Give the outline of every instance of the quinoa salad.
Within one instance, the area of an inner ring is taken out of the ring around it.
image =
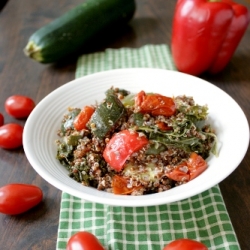
[[[155,93],[148,93],[142,90],[138,93],[131,93],[126,90],[112,87],[105,92],[105,98],[101,102],[80,107],[69,107],[62,119],[57,135],[60,137],[56,140],[57,150],[56,158],[68,171],[71,178],[85,186],[120,195],[143,195],[162,192],[191,181],[208,168],[206,160],[210,154],[216,155],[216,135],[211,125],[207,123],[208,107],[196,104],[193,98],[183,95],[174,97],[170,97]]]

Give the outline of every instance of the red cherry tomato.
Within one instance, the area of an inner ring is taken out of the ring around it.
[[[199,155],[194,152],[192,152],[188,160],[181,163],[173,169],[174,170],[166,174],[166,176],[173,180],[178,181],[189,181],[195,178],[201,174],[201,173],[207,169],[207,162]]]
[[[13,123],[9,123],[11,124],[7,124],[0,127],[0,147],[7,149],[13,149],[22,146],[22,142],[23,128],[21,125]]]
[[[141,186],[134,187],[130,188],[127,187],[127,179],[123,177],[118,175],[114,175],[112,179],[112,183],[113,193],[116,194],[124,195],[127,194],[131,194],[132,192],[141,188]]]
[[[127,159],[130,155],[144,147],[148,143],[148,139],[144,136],[140,136],[138,132],[126,130],[123,130],[119,132],[113,135],[113,136],[107,144],[103,153],[103,156],[105,160],[111,167],[117,171],[120,171],[123,167],[123,166]]]
[[[172,130],[172,127],[169,126],[165,123],[160,121],[156,121],[156,125],[159,129],[163,131],[167,131]]]
[[[86,125],[89,120],[94,112],[96,110],[93,107],[89,106],[85,106],[81,111],[76,117],[74,120],[73,125],[74,123],[74,128],[79,131],[83,129],[86,129]]]
[[[16,183],[12,183],[4,186],[0,188],[0,212],[5,214],[12,215],[20,214],[30,209],[40,203],[43,197],[43,193],[39,187],[33,185]]]
[[[66,250],[104,250],[104,248],[98,240],[94,235],[86,231],[81,231],[83,232],[79,232],[70,237],[69,241],[68,241]]]
[[[189,170],[190,176],[190,180],[194,179],[195,178],[199,175],[204,171],[207,169],[207,162],[199,155],[194,152],[190,154],[190,156],[187,163]]]
[[[4,123],[4,118],[2,114],[0,112],[0,125],[1,127]]]
[[[186,181],[186,182],[190,180],[189,169],[188,171],[187,163],[188,162],[184,161],[174,168],[171,172],[167,173],[166,174],[167,177],[173,180],[178,181]]]
[[[14,96],[10,96],[5,102],[5,109],[8,114],[16,118],[27,118],[33,109],[34,109],[35,105],[34,101],[30,98],[26,96],[18,95],[12,95]]]
[[[169,116],[173,115],[176,111],[176,109],[175,104],[173,99],[169,97],[163,96],[159,94],[146,94],[143,90],[136,95],[135,100],[135,106],[138,111],[142,113],[149,113],[153,115],[154,116],[161,115],[165,116]]]
[[[208,249],[205,245],[200,242],[194,240],[188,239],[178,239],[173,241],[164,247],[163,250],[208,250]]]

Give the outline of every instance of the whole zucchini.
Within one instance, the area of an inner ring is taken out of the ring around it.
[[[114,33],[122,25],[126,24],[133,16],[136,9],[135,0],[86,0],[85,2],[71,10],[35,32],[29,39],[28,43],[24,50],[24,53],[31,58],[42,63],[50,63],[55,62],[66,56],[76,52],[81,48],[83,48],[89,44],[94,40],[98,39],[98,40],[103,38],[98,36],[105,30],[114,29]]]

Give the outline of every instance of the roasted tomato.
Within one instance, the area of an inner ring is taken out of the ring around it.
[[[86,125],[87,123],[90,119],[95,110],[93,107],[89,106],[85,106],[81,111],[76,117],[74,120],[73,125],[74,123],[74,128],[79,131],[83,129],[86,129]]]
[[[189,181],[195,178],[207,169],[207,162],[199,155],[194,152],[192,152],[188,160],[181,163],[177,166],[174,169],[174,170],[166,174],[170,179],[177,181]]]
[[[189,170],[188,169],[187,163],[188,162],[184,161],[181,163],[172,170],[171,172],[167,173],[166,172],[167,177],[175,181],[184,182],[186,182],[190,180]]]
[[[176,110],[175,104],[173,99],[159,94],[146,94],[143,90],[136,95],[135,100],[135,107],[138,112],[145,113],[149,113],[153,115],[153,116],[160,115],[166,116],[170,116],[174,114]]]
[[[112,185],[113,193],[116,194],[124,195],[126,194],[130,194],[135,190],[141,189],[140,188],[140,186],[136,187],[128,188],[127,185],[127,179],[123,177],[118,175],[114,175],[112,181]]]
[[[156,121],[156,125],[159,129],[163,131],[167,131],[172,130],[172,127],[169,126],[165,123],[160,121]]]
[[[104,250],[104,248],[98,240],[97,237],[89,232],[85,231],[81,231],[83,232],[79,232],[71,236],[67,244],[67,246],[66,250]]]
[[[207,162],[199,155],[194,152],[193,151],[190,156],[187,163],[189,171],[190,179],[191,180],[195,178],[199,175],[204,171],[207,169]]]
[[[127,130],[123,130],[119,132],[113,135],[113,136],[107,144],[104,151],[103,156],[105,160],[114,170],[119,171],[123,168],[125,162],[130,155],[144,147],[147,143],[148,145],[148,140],[144,135],[140,136],[139,132]]]

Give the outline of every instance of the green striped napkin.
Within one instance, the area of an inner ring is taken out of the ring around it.
[[[240,247],[225,205],[218,185],[200,194],[176,203],[146,207],[128,207],[112,206],[89,202],[75,197],[63,192],[62,196],[59,223],[57,245],[57,250],[65,250],[67,242],[71,235],[79,231],[88,231],[96,235],[97,237],[107,250],[162,250],[164,246],[171,241],[178,238],[186,238],[195,239],[202,242],[207,245],[210,250],[239,250]],[[160,68],[175,70],[168,45],[147,45],[137,49],[124,48],[118,49],[108,49],[104,52],[85,55],[81,56],[78,61],[76,73],[76,78],[89,74],[101,71],[119,68],[143,67]]]

